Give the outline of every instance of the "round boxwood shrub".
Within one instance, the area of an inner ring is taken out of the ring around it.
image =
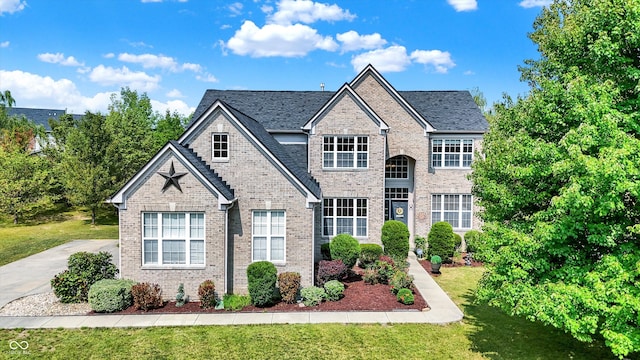
[[[384,247],[384,253],[397,260],[407,260],[409,249],[409,240],[410,234],[407,225],[400,221],[394,220],[390,220],[385,222],[382,228],[381,240]]]
[[[355,238],[348,234],[339,234],[332,239],[330,243],[330,248],[331,258],[334,260],[341,260],[349,270],[355,265],[360,255],[360,251],[361,251],[359,242]]]
[[[365,268],[372,267],[380,256],[383,255],[383,250],[381,246],[377,244],[360,244],[361,250],[359,261],[359,267]]]
[[[402,303],[406,305],[410,305],[413,304],[415,299],[413,294],[411,290],[406,288],[403,288],[398,291],[397,296],[397,300]]]
[[[457,250],[459,250],[461,246],[462,242],[462,238],[459,234],[455,233],[454,234],[454,248]]]
[[[272,304],[276,288],[277,276],[277,271],[275,265],[267,261],[259,261],[251,264],[247,267],[248,289],[253,305],[260,307],[264,307]]]
[[[343,295],[345,287],[344,284],[336,280],[332,280],[324,284],[324,287],[326,295],[326,299],[329,301],[338,301]]]
[[[98,281],[91,286],[88,292],[88,302],[94,312],[110,312],[121,311],[126,309],[133,304],[131,289],[136,282],[132,280],[122,279],[104,279]]]
[[[320,304],[326,297],[326,293],[324,288],[313,286],[302,288],[301,293],[302,300],[305,306],[316,306]]]
[[[428,235],[428,256],[436,255],[440,256],[445,261],[452,257],[455,249],[454,233],[450,224],[446,222],[436,222],[432,227]]]

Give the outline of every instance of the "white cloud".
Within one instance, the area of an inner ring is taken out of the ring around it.
[[[166,94],[167,97],[174,98],[182,98],[185,96],[177,89],[173,89],[167,93]]]
[[[177,63],[172,57],[168,57],[163,55],[145,54],[137,55],[126,53],[122,53],[118,55],[118,60],[125,62],[132,63],[137,63],[142,65],[144,69],[153,68],[158,68],[167,69],[172,71],[176,71],[177,67]]]
[[[472,11],[477,9],[477,1],[475,0],[447,0],[447,1],[457,12],[468,11]]]
[[[228,42],[224,45],[238,55],[249,55],[253,57],[271,57],[275,56],[290,57],[301,57],[314,50],[320,49],[328,51],[334,51],[338,48],[338,44],[330,36],[324,37],[318,34],[316,30],[308,26],[300,24],[290,25],[268,24],[259,29],[252,21],[247,20]]]
[[[119,69],[110,67],[105,67],[103,64],[93,68],[89,75],[89,79],[94,82],[104,86],[115,85],[119,87],[127,86],[133,89],[143,91],[150,91],[156,89],[161,78],[159,75],[151,76],[143,72],[135,72],[130,70],[125,66]]]
[[[551,0],[524,0],[519,3],[519,7],[520,6],[524,8],[543,7],[550,5],[553,1]]]
[[[184,70],[189,70],[198,73],[202,72],[202,66],[198,64],[190,63],[184,63],[181,68]]]
[[[385,45],[387,41],[383,39],[379,33],[376,33],[368,35],[360,35],[355,31],[351,30],[351,31],[336,35],[336,39],[342,43],[342,52],[346,52],[365,49],[366,50],[379,48]]]
[[[421,64],[433,66],[436,72],[441,73],[447,73],[449,69],[455,67],[455,64],[451,58],[451,54],[448,52],[444,52],[440,50],[417,50],[411,53],[411,58],[413,61]]]
[[[8,13],[10,14],[21,11],[24,9],[27,4],[27,2],[26,1],[16,0],[0,0],[0,16],[4,13]]]
[[[162,0],[141,0],[142,3],[158,3],[164,1]]]
[[[184,101],[180,100],[170,100],[166,102],[162,102],[152,99],[150,100],[153,110],[161,114],[165,114],[168,109],[172,114],[174,111],[184,116],[188,116],[195,112],[195,107],[189,107]]]
[[[356,16],[350,13],[349,10],[344,10],[335,4],[331,5],[322,3],[314,2],[310,0],[281,0],[277,5],[277,11],[268,17],[268,22],[272,23],[285,25],[300,22],[309,24],[318,21],[327,21],[331,22],[345,20],[352,21]],[[263,11],[268,10],[268,8],[263,8]]]
[[[9,41],[5,41],[0,43],[0,48],[5,48],[9,47],[10,43]]]
[[[229,10],[232,14],[232,16],[238,16],[242,14],[243,4],[238,2],[237,2],[230,4],[228,7]]]
[[[381,72],[399,72],[404,70],[411,64],[411,60],[406,51],[406,47],[397,45],[382,49],[373,50],[362,54],[357,55],[352,58],[351,63],[357,72],[361,70],[369,64],[374,65],[377,70]]]
[[[65,66],[84,66],[84,64],[79,62],[72,56],[65,58],[63,53],[44,53],[39,55],[38,53],[37,58],[41,61],[49,63],[58,64]]]
[[[197,80],[205,82],[216,83],[218,82],[218,79],[214,76],[212,74],[206,73],[202,75],[197,75],[196,78]]]
[[[113,53],[106,53],[108,54],[104,54],[103,57],[107,59],[110,59],[115,57],[115,54]]]

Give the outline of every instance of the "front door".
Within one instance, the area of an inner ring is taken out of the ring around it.
[[[408,225],[408,201],[392,200],[391,203],[391,215],[393,220],[401,221],[406,225]]]

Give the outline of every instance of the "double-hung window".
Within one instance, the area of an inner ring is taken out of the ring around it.
[[[285,211],[281,210],[273,211],[255,210],[252,216],[252,244],[253,242],[252,257],[252,261],[258,261],[285,262],[285,246],[286,222]]]
[[[328,198],[323,200],[323,234],[326,236],[333,236],[344,233],[354,236],[363,237],[367,236],[367,198]]]
[[[323,141],[323,168],[328,169],[368,168],[368,136],[324,136]]]
[[[229,137],[227,133],[212,133],[212,160],[217,161],[229,161]]]
[[[470,229],[472,226],[472,195],[468,194],[434,194],[432,197],[432,224],[442,221],[448,222],[453,228],[462,229]]]
[[[452,168],[470,168],[472,162],[473,150],[473,139],[433,139],[431,149],[432,155],[432,167],[439,168],[439,167]]]
[[[142,214],[143,220],[143,265],[166,265],[170,266],[177,265],[205,265],[205,249],[204,244],[205,230],[203,213],[166,213],[148,212]]]

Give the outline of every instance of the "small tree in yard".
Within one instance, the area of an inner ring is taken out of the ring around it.
[[[407,226],[402,222],[395,220],[389,220],[384,223],[382,229],[381,240],[384,247],[384,253],[390,256],[396,260],[405,260],[407,259],[410,246],[409,241],[410,234]]]

